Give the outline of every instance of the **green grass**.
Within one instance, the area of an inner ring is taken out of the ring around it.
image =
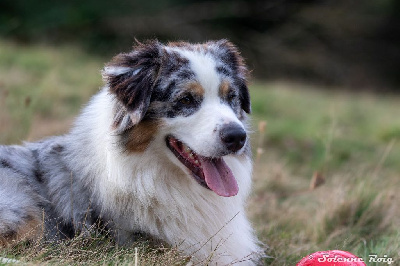
[[[398,130],[400,123],[400,97],[393,95],[380,96],[366,93],[356,94],[340,91],[332,92],[297,84],[277,83],[266,83],[252,86],[254,124],[263,119],[268,123],[262,140],[258,131],[254,137],[254,145],[264,150],[255,167],[255,194],[251,203],[253,217],[260,235],[271,247],[271,254],[274,258],[267,261],[267,265],[294,265],[301,257],[318,250],[340,249],[353,252],[368,261],[368,254],[386,255],[399,259],[399,233],[398,229],[400,214],[396,207],[399,199],[397,192],[400,186],[399,174],[400,168],[400,150]],[[314,171],[325,177],[326,183],[313,191],[308,188]]]
[[[289,163],[304,164],[318,170],[325,168],[337,170],[337,167],[342,167],[346,164],[351,167],[355,163],[375,161],[381,156],[381,152],[392,140],[400,140],[399,128],[400,124],[400,109],[398,105],[399,97],[389,95],[379,97],[369,94],[355,94],[340,92],[319,91],[315,88],[309,88],[297,85],[267,84],[255,84],[252,91],[254,115],[256,119],[265,119],[268,123],[267,146],[284,153]],[[398,148],[391,151],[396,154],[385,159],[384,166],[400,169],[400,165],[397,160],[400,155]]]
[[[0,137],[0,143],[9,143],[18,142],[28,137],[31,124],[35,117],[42,119],[62,120],[77,113],[80,108],[101,85],[100,69],[102,68],[103,60],[88,56],[75,47],[64,47],[54,48],[45,46],[25,47],[17,46],[11,43],[2,41],[0,45],[0,123],[6,130],[2,130]]]
[[[262,82],[251,85],[254,131],[252,135],[255,157],[254,180],[254,191],[249,202],[249,214],[261,240],[269,245],[268,254],[272,257],[264,261],[268,265],[295,265],[303,256],[319,250],[343,249],[364,257],[368,262],[368,256],[374,254],[393,257],[399,262],[400,239],[400,211],[398,207],[400,184],[400,97],[395,95],[380,95],[323,90],[299,84]],[[43,46],[25,47],[0,40],[0,143],[19,144],[23,139],[34,140],[47,135],[66,132],[72,119],[79,111],[81,107],[101,86],[100,70],[107,59],[90,56],[75,47],[51,47]],[[0,257],[10,257],[34,263],[65,264],[77,264],[93,262],[97,264],[133,264],[135,248],[119,248],[110,239],[96,235],[91,238],[80,238],[51,245],[40,243],[28,246],[21,242],[17,247],[0,250]],[[173,249],[154,247],[146,241],[140,241],[134,246],[139,249],[141,265],[183,265],[186,259],[182,257]],[[326,183],[314,189],[309,188],[311,179],[314,173],[324,177]],[[266,121],[266,130],[258,130],[260,121]]]

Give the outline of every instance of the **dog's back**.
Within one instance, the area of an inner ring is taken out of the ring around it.
[[[17,240],[26,237],[31,237],[37,234],[37,230],[41,222],[41,206],[43,199],[39,193],[39,185],[34,176],[35,170],[35,163],[32,152],[28,148],[15,146],[10,147],[6,146],[0,146],[0,244],[5,244],[12,240]]]
[[[81,231],[83,227],[93,224],[93,208],[89,208],[90,196],[90,191],[76,174],[80,172],[70,167],[68,163],[68,151],[66,143],[67,137],[55,137],[36,143],[28,143],[23,146],[0,146],[0,243],[7,244],[23,239],[30,239],[38,237],[44,237],[50,240],[62,239],[68,237],[73,237],[77,231]]]

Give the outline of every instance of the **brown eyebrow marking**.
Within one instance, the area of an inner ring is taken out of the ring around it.
[[[201,85],[200,83],[196,82],[191,82],[184,86],[188,89],[186,90],[193,92],[193,94],[200,96],[203,96],[205,94],[205,90],[204,89]]]
[[[224,80],[223,80],[220,85],[219,90],[219,96],[222,98],[226,98],[228,95],[230,91],[230,83],[228,81]]]

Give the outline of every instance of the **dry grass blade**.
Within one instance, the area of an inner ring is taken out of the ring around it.
[[[325,183],[325,177],[319,172],[314,172],[313,176],[310,183],[310,189],[313,190],[319,187]]]
[[[266,129],[267,123],[266,121],[260,121],[258,124],[258,128],[259,136],[258,143],[256,151],[256,163],[258,163],[261,157],[261,156],[264,152],[263,145],[264,147],[264,141]]]

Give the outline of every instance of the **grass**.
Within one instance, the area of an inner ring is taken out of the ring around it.
[[[317,250],[343,249],[364,257],[368,262],[370,253],[399,259],[399,219],[400,215],[397,205],[399,198],[396,192],[399,187],[400,148],[399,143],[400,136],[396,133],[400,123],[400,97],[392,95],[381,96],[369,94],[354,94],[347,92],[334,92],[305,87],[297,84],[255,84],[252,88],[254,119],[255,124],[262,119],[267,121],[266,131],[263,135],[265,139],[260,143],[260,132],[254,138],[256,143],[264,152],[255,164],[255,194],[251,203],[251,212],[260,235],[271,247],[270,254],[274,257],[267,261],[267,265],[294,265],[299,258]],[[310,189],[309,186],[313,172],[325,178],[325,184],[315,189]]]
[[[43,46],[35,47],[20,47],[7,42],[0,42],[0,104],[1,108],[0,121],[2,128],[7,128],[11,130],[2,130],[0,137],[0,143],[6,143],[19,142],[25,139],[32,139],[43,136],[30,131],[32,123],[49,122],[42,126],[47,127],[55,125],[62,128],[50,130],[46,134],[56,133],[66,130],[61,125],[73,116],[89,98],[101,85],[100,70],[103,62],[98,58],[94,58],[82,53],[79,49],[72,47],[65,47],[55,48]]]
[[[69,265],[87,264],[98,265],[133,265],[136,261],[141,265],[157,265],[161,261],[167,265],[183,265],[188,262],[188,258],[181,255],[176,248],[163,247],[159,245],[156,247],[148,241],[143,240],[135,242],[133,246],[128,248],[124,247],[120,247],[110,238],[100,235],[93,234],[89,237],[80,235],[70,240],[56,242],[50,244],[39,240],[28,245],[22,242],[15,247],[7,248],[0,253],[4,258],[9,257],[16,258],[23,263],[44,264]]]
[[[251,86],[254,132],[252,136],[255,156],[254,181],[254,191],[249,202],[249,213],[260,239],[269,245],[269,258],[265,260],[265,265],[295,265],[303,256],[319,250],[343,249],[361,256],[367,261],[372,254],[392,257],[399,262],[400,238],[400,211],[398,207],[400,183],[400,97],[395,95],[377,95],[366,93],[353,93],[342,90],[330,91],[300,84],[259,82]],[[37,140],[44,136],[65,133],[82,106],[102,84],[99,70],[108,59],[90,56],[75,47],[51,47],[43,46],[25,47],[0,40],[0,143],[19,144],[23,140]],[[139,251],[141,265],[182,265],[187,260],[174,249],[153,246],[145,241],[140,241],[132,248],[117,247],[111,240],[102,236],[94,235],[91,239],[79,237],[69,241],[52,244],[36,243],[28,246],[24,243],[0,251],[0,256],[14,258],[37,264],[83,264],[87,263],[128,265],[134,262],[135,246]],[[325,181],[322,185],[309,187],[313,176]]]

